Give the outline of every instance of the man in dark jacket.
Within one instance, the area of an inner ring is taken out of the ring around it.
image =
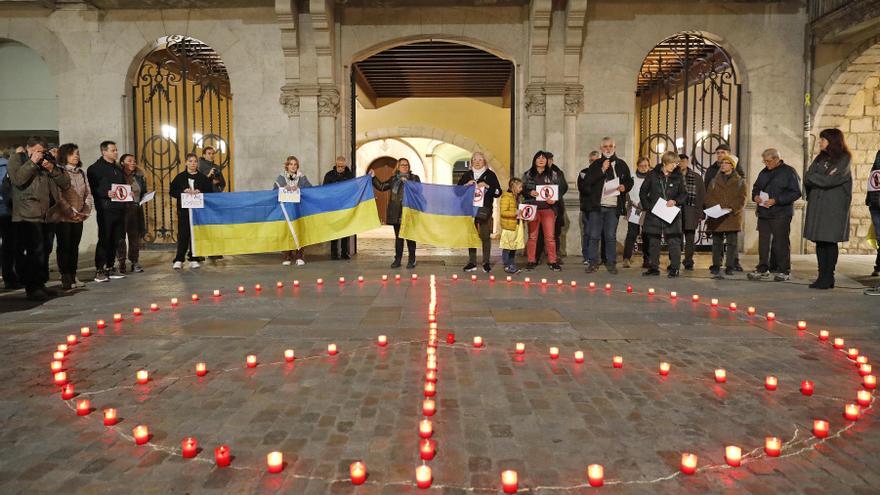
[[[350,168],[346,166],[346,160],[344,156],[337,156],[335,160],[335,164],[334,168],[327,172],[324,177],[322,184],[325,185],[352,179],[354,178],[354,174]],[[349,237],[345,238],[330,240],[331,259],[336,260],[340,259],[339,252],[339,245],[341,245],[341,259],[346,260],[350,259]]]
[[[786,281],[790,279],[790,226],[794,212],[793,203],[801,197],[800,180],[795,169],[782,161],[777,150],[770,147],[761,154],[765,168],[759,173],[753,186],[751,196],[756,204],[757,226],[759,237],[759,262],[755,270],[747,275],[750,280],[768,280],[771,276],[771,268],[777,272],[773,277],[775,281]]]
[[[685,270],[689,271],[693,270],[694,263],[695,243],[696,232],[704,216],[704,199],[706,195],[706,188],[701,175],[689,168],[689,157],[685,154],[679,154],[679,168],[682,174],[688,194],[687,200],[682,206],[684,246],[684,258],[683,265]]]
[[[582,261],[584,265],[589,265],[590,260],[589,249],[589,218],[591,197],[590,196],[590,187],[586,179],[588,170],[591,164],[597,160],[603,155],[598,151],[595,150],[590,152],[587,166],[580,171],[577,180],[577,186],[579,194],[579,201],[581,214]]]
[[[94,281],[99,282],[106,282],[112,279],[125,278],[116,270],[115,261],[116,249],[124,234],[124,202],[113,201],[116,197],[116,192],[111,186],[115,184],[127,184],[121,166],[117,163],[118,151],[116,144],[111,141],[105,141],[100,144],[101,156],[87,170],[87,177],[93,198],[97,215],[98,227],[98,240],[95,256],[96,275]]]
[[[210,179],[212,183],[212,188],[213,192],[223,192],[226,188],[226,182],[219,167],[214,162],[216,151],[213,147],[209,146],[203,148],[202,156],[199,160],[199,164],[198,171]]]
[[[616,156],[616,145],[611,137],[604,137],[601,144],[602,157],[592,163],[587,170],[586,181],[589,186],[589,202],[587,206],[589,211],[589,224],[590,262],[586,269],[587,273],[596,272],[600,264],[599,257],[599,242],[604,236],[606,263],[609,273],[616,274],[616,235],[619,217],[626,212],[626,195],[632,189],[634,181],[627,163]]]
[[[45,254],[46,218],[50,207],[51,183],[64,191],[70,187],[69,176],[49,158],[45,142],[38,138],[33,137],[28,139],[25,153],[17,153],[10,157],[8,172],[12,186],[12,220],[17,238],[16,269],[26,290],[27,298],[36,301],[44,301],[55,292],[44,287],[49,277],[48,258]]]

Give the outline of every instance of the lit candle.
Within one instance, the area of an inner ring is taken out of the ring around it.
[[[364,483],[366,479],[367,473],[366,466],[362,461],[358,461],[350,464],[350,473],[351,481],[353,485],[360,485]]]
[[[379,335],[377,339],[377,342],[379,346],[384,347],[387,345],[387,336],[385,335]]]
[[[430,399],[425,399],[422,406],[423,408],[423,414],[426,416],[433,416],[436,411],[436,405],[434,400]]]
[[[596,283],[592,281],[590,283],[589,281],[588,287],[591,289],[595,289],[596,287]]]
[[[246,366],[249,368],[255,368],[257,365],[257,359],[256,355],[251,354],[246,356]]]
[[[122,321],[123,320],[122,315],[121,313],[117,313],[113,315],[113,321],[117,323]]]
[[[230,465],[231,459],[231,452],[229,447],[225,445],[221,445],[215,449],[215,462],[218,467],[225,467]]]
[[[590,464],[587,469],[587,476],[590,486],[595,487],[599,487],[603,486],[604,482],[604,469],[602,465],[598,464]]]
[[[765,379],[765,388],[768,390],[773,391],[777,390],[778,385],[778,381],[777,377],[773,376],[767,376]]]
[[[338,352],[337,345],[334,343],[330,343],[332,344],[328,344],[327,351],[328,355],[332,356],[337,354]]]
[[[149,431],[146,425],[137,425],[133,430],[133,436],[137,445],[142,445],[146,443],[149,439]]]
[[[576,363],[583,363],[584,361],[584,355],[583,351],[577,350],[579,351],[575,351],[574,355],[574,359]]]
[[[867,375],[863,377],[863,386],[865,389],[872,390],[876,388],[876,377],[873,375]]]
[[[859,349],[855,348],[849,348],[847,351],[847,355],[849,359],[854,360],[858,357],[859,353]]]
[[[476,335],[473,339],[473,345],[475,348],[479,348],[483,346],[483,341],[482,337]]]
[[[191,300],[195,302],[195,301],[199,301],[199,296],[197,293],[193,293],[191,296]]]
[[[836,349],[841,349],[843,348],[845,344],[845,340],[842,338],[835,338],[833,341],[833,347]]]
[[[261,284],[255,284],[254,289],[258,292],[262,290],[262,288]]]
[[[384,282],[388,280],[388,276],[387,274],[383,274],[381,277],[381,280]]]
[[[471,280],[472,282],[476,282],[477,280],[477,275],[471,275]]]
[[[419,446],[420,458],[423,460],[432,460],[435,455],[435,451],[434,442],[428,439],[424,439],[419,442]]]
[[[340,276],[338,280],[339,284],[344,284],[345,282],[345,278]]]
[[[111,426],[115,425],[118,421],[118,416],[116,408],[106,408],[103,412],[103,424],[106,426]]]
[[[424,395],[427,397],[433,397],[436,393],[436,386],[434,382],[426,382],[424,386]]]
[[[67,384],[62,387],[61,396],[63,400],[69,400],[75,396],[75,388],[73,384]]]
[[[295,288],[299,288],[300,286],[300,281],[296,279],[294,279],[293,283],[293,287]],[[320,282],[323,283],[323,282],[324,281]],[[320,285],[322,284],[317,284]]]
[[[797,327],[799,331],[803,331],[807,329],[807,322],[803,320],[799,320],[797,324]]]
[[[106,328],[106,324],[105,320],[101,319],[100,319],[96,321],[96,326],[98,329],[102,329]]]
[[[560,286],[564,285],[564,280],[562,279],[557,279],[557,285]]]
[[[550,347],[549,350],[549,354],[551,359],[557,359],[559,356],[559,349],[556,347]]]
[[[213,296],[216,297],[220,297],[221,295],[221,291],[218,289],[214,289],[213,292]]]
[[[803,380],[800,389],[803,395],[808,396],[812,396],[814,389],[814,385],[812,381],[808,380]]]
[[[78,340],[76,335],[75,334],[71,334],[67,336],[67,344],[70,346],[77,344]]]
[[[414,273],[411,275],[411,279],[414,281],[418,279],[418,274]]]
[[[542,278],[540,282],[541,282],[542,285],[546,285],[547,284],[547,280],[546,278]]]
[[[530,277],[525,277],[524,279],[524,283],[527,284],[529,284],[531,281]]]
[[[275,451],[267,454],[267,465],[269,473],[280,473],[283,469],[283,453]]]
[[[666,376],[669,374],[671,365],[667,362],[660,362],[659,365],[659,374],[662,376]]]
[[[58,360],[54,360],[50,362],[50,368],[53,373],[61,371],[63,368],[63,363]]]
[[[766,320],[769,321],[774,321],[775,319],[775,313],[773,312],[768,312],[766,315]]]
[[[692,301],[695,302],[699,302],[700,298],[701,297],[697,294],[693,294],[692,297]]]
[[[429,370],[427,371],[426,372],[426,381],[435,382],[437,381],[437,372],[434,370]]]
[[[432,476],[430,467],[426,465],[422,465],[417,467],[415,472],[417,484],[418,488],[425,489],[430,487],[432,482]]]
[[[606,283],[604,288],[605,288],[606,291],[610,291],[612,288],[612,284],[608,283]]]
[[[689,475],[694,474],[696,470],[698,458],[696,454],[688,453],[683,453],[681,460],[681,472]]]
[[[573,288],[577,287],[577,282],[575,280],[571,280],[573,281],[570,281],[570,286]]]
[[[732,311],[737,311],[737,305],[735,302],[731,302],[729,305],[729,310]]]
[[[58,344],[56,348],[57,351],[63,352],[66,354],[70,350],[68,345],[66,344]]]
[[[358,276],[358,281],[359,283],[363,283],[364,281],[364,277],[361,275]]]
[[[673,299],[677,299],[677,293],[676,291],[672,291],[671,293],[670,291],[670,298]]]
[[[276,284],[276,288],[280,288],[279,289],[284,287],[283,281],[277,281]]]
[[[245,293],[245,287],[243,286],[238,286],[237,291],[241,294]]]
[[[825,330],[820,330],[818,338],[821,341],[827,341],[830,335],[829,331]]]
[[[67,384],[67,376],[66,372],[62,371],[61,371],[54,373],[53,377],[54,379],[54,383],[59,386]]]
[[[452,276],[452,280],[458,280],[458,276],[457,274],[453,274]]]
[[[427,371],[435,371],[436,373],[437,367],[437,362],[435,357],[428,357],[427,360],[426,367]]]
[[[855,360],[855,363],[857,367],[861,366],[863,364],[867,364],[868,362],[868,357],[865,355],[860,354]]]
[[[147,370],[141,369],[136,372],[136,380],[138,384],[146,384],[149,380],[149,373]]]
[[[88,415],[91,411],[91,407],[89,399],[83,399],[78,401],[77,400],[76,409],[77,415],[82,416]]]
[[[747,309],[747,314],[750,316],[752,316],[756,314],[756,308],[753,306],[749,306]]]
[[[720,368],[715,370],[715,381],[718,383],[725,383],[726,381],[726,370],[724,369],[720,369]]]
[[[85,337],[89,337],[91,335],[91,331],[89,327],[87,326],[83,326],[85,327],[81,327],[80,332],[81,332],[81,336]]]
[[[506,470],[501,473],[501,480],[502,486],[504,493],[508,494],[512,494],[518,492],[518,475],[516,471],[512,470]]]
[[[200,362],[196,364],[195,369],[197,376],[205,376],[207,372],[207,368],[206,363],[202,362]]]
[[[872,366],[873,365],[865,363],[867,364],[861,364],[859,367],[859,372],[860,376],[866,376],[872,374]]]
[[[434,347],[428,347],[426,350],[426,354],[429,356],[435,356],[436,354],[436,348]]]
[[[725,447],[725,457],[727,464],[733,467],[737,467],[741,465],[742,453],[741,448],[737,446],[731,445]]]
[[[860,415],[860,406],[856,404],[846,404],[845,407],[844,416],[847,420],[854,421],[858,420]]]
[[[829,430],[829,425],[828,421],[818,419],[814,419],[813,424],[813,432],[815,436],[819,438],[823,438],[827,437]]]
[[[865,407],[871,404],[872,398],[871,393],[866,390],[861,390],[857,392],[857,400],[858,404]]]
[[[648,295],[651,296],[655,295],[655,289],[653,288],[649,288],[648,291]]]
[[[178,298],[174,297],[175,298],[171,298],[170,301],[172,307],[176,307],[179,303]]]
[[[524,354],[525,350],[525,344],[521,342],[517,342],[515,346],[515,350],[516,354],[520,354],[518,355]]]
[[[508,283],[512,281],[512,276],[506,276],[506,280]]]
[[[455,342],[455,334],[453,333],[447,333],[446,338],[446,343],[449,344],[454,344]]]
[[[622,356],[613,356],[613,367],[616,368],[622,368],[623,364],[623,360]]]
[[[710,302],[711,307],[717,307],[719,303],[718,299],[714,298],[712,298]]]
[[[53,360],[59,361],[63,361],[66,357],[64,352],[60,351],[55,351],[53,354]]]
[[[765,437],[765,446],[764,448],[765,452],[768,456],[775,457],[780,455],[781,451],[782,441],[777,437]]]
[[[633,288],[632,285],[627,285],[626,290],[627,293],[631,293],[633,292]]]
[[[433,433],[433,426],[430,420],[426,419],[422,419],[419,424],[419,436],[422,438],[430,438]]]
[[[159,305],[156,303],[151,303],[150,306],[150,310],[151,312],[155,312],[159,310]]]
[[[197,454],[198,443],[196,439],[192,437],[187,437],[182,440],[181,448],[182,446],[182,458],[194,458]]]

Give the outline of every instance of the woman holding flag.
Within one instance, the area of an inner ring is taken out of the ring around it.
[[[306,176],[299,171],[299,159],[295,156],[291,155],[287,157],[284,166],[284,172],[277,177],[273,185],[273,189],[283,188],[288,191],[293,192],[305,187],[312,187]],[[295,259],[296,266],[301,266],[305,264],[303,257],[303,248],[298,249],[282,251],[282,265],[286,266],[290,266]]]
[[[420,178],[411,172],[410,164],[406,158],[400,158],[397,162],[394,173],[387,181],[383,182],[376,178],[373,170],[369,172],[372,178],[373,186],[380,191],[391,191],[391,197],[386,210],[386,222],[393,226],[395,234],[395,258],[390,268],[400,268],[403,251],[403,239],[399,236],[402,216],[404,189],[404,183],[409,180],[420,182]],[[408,259],[407,268],[412,270],[416,265],[416,241],[407,239]]]
[[[482,270],[487,273],[491,271],[491,242],[490,237],[492,230],[493,219],[492,215],[494,199],[501,195],[501,187],[496,174],[488,168],[485,157],[482,152],[477,151],[473,153],[471,160],[471,169],[465,172],[458,182],[458,186],[476,184],[478,194],[480,194],[482,202],[479,206],[474,221],[477,230],[482,244]],[[476,270],[476,248],[468,248],[469,261],[463,270],[467,272]]]

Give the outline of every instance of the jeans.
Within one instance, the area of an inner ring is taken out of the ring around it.
[[[489,264],[491,257],[491,239],[490,239],[492,224],[491,215],[490,218],[484,221],[475,220],[475,227],[476,227],[482,242],[482,264]],[[468,251],[470,264],[476,264],[476,258],[477,248],[469,248]]]
[[[502,262],[504,267],[516,267],[515,261],[516,251],[514,250],[502,249]]]
[[[19,278],[16,273],[15,268],[17,247],[15,230],[10,216],[0,217],[0,243],[3,243],[0,247],[0,265],[2,265],[2,276],[6,285],[13,286],[19,284]]]
[[[336,258],[339,254],[339,248],[341,245],[341,252],[342,256],[349,256],[349,237],[343,237],[345,238],[331,240],[330,243],[331,256]]]
[[[582,211],[581,214],[581,223],[582,255],[583,261],[589,261],[591,258],[589,254],[590,241],[589,240],[589,217],[590,213]]]
[[[544,250],[548,257],[548,261],[552,264],[557,263],[557,255],[555,233],[556,214],[552,208],[547,208],[543,209],[538,209],[534,220],[528,223],[529,227],[529,234],[527,244],[527,255],[529,263],[536,263],[537,255],[537,243],[539,230],[543,231],[544,239]]]
[[[120,264],[124,264],[127,254],[129,259],[133,264],[139,262],[139,253],[141,240],[139,221],[141,210],[137,205],[126,205],[123,215],[123,234],[119,241],[116,253],[116,258]]]
[[[874,229],[875,235],[880,239],[880,207],[871,206],[869,209]],[[880,247],[878,247],[876,258],[875,260],[874,271],[880,271]]]
[[[616,265],[616,234],[619,216],[616,207],[603,207],[598,211],[591,211],[589,220],[590,256],[589,261],[594,264],[599,264],[599,244],[604,235],[604,252],[606,259],[606,263],[610,266]]]
[[[46,224],[42,223],[22,221],[14,223],[17,240],[17,247],[15,268],[16,273],[20,274],[21,282],[25,287],[28,293],[44,288],[49,277],[48,266],[48,259],[44,251],[45,246],[44,233]]]
[[[404,239],[399,237],[400,228],[400,224],[393,224],[395,236],[395,260],[399,262],[402,258]],[[406,242],[409,260],[415,261],[416,241],[407,239]]]
[[[668,249],[670,263],[669,268],[673,270],[679,270],[681,263],[682,237],[679,233],[675,235],[667,235],[666,238]],[[649,234],[648,239],[650,264],[652,269],[659,270],[659,262],[661,247],[661,236]]]
[[[99,235],[98,244],[96,248],[95,263],[97,270],[103,270],[112,267],[115,261],[117,248],[125,233],[125,221],[124,210],[121,208],[109,208],[105,210],[99,210],[99,216],[101,223],[99,229]],[[186,235],[188,240],[189,235],[188,218],[187,220]],[[178,238],[183,234],[179,231]]]
[[[720,270],[723,258],[726,250],[726,268],[731,269],[737,266],[738,260],[737,244],[738,236],[738,232],[714,232],[712,235],[712,252],[713,266]]]
[[[83,222],[62,222],[57,224],[56,233],[58,246],[56,255],[59,271],[63,275],[75,276],[78,266],[79,245],[82,237],[83,227]]]
[[[695,249],[695,242],[696,230],[683,230],[684,250],[684,261],[683,263],[685,267],[692,268],[694,264],[693,260]]]
[[[792,220],[791,216],[774,218],[757,218],[757,228],[759,236],[758,245],[759,262],[756,268],[757,272],[764,272],[772,269],[785,274],[790,273],[790,224]]]

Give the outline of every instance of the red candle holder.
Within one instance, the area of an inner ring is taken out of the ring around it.
[[[561,287],[563,284],[564,286],[564,280],[562,279],[557,279],[557,285]]]
[[[768,312],[766,315],[766,320],[769,321],[774,321],[775,319],[775,313],[773,312]]]
[[[136,372],[136,382],[139,384],[143,384],[141,385],[148,383],[149,379],[149,373],[147,370],[141,369]]]
[[[681,465],[680,469],[683,474],[691,475],[695,473],[697,468],[698,458],[697,454],[687,453],[683,453],[681,460]]]
[[[78,343],[78,339],[76,335],[74,334],[69,334],[66,339],[69,346],[75,345]]]
[[[863,377],[863,386],[865,389],[872,390],[876,389],[876,376],[874,375],[867,375]]]
[[[427,419],[422,419],[419,424],[419,436],[424,439],[430,438],[433,433],[433,426],[431,421]]]
[[[614,368],[622,368],[623,366],[623,360],[622,356],[614,356],[612,362]]]
[[[531,281],[530,277],[524,277],[524,284],[528,285]]]
[[[56,348],[57,351],[64,352],[65,354],[69,352],[70,349],[68,345],[66,344],[58,344]]]
[[[711,307],[715,308],[718,307],[719,302],[718,299],[714,298],[713,297],[710,301],[710,303]]]
[[[595,289],[596,287],[596,283],[592,281],[588,283],[589,290],[590,289]]]
[[[295,351],[292,349],[286,349],[284,352],[284,358],[286,362],[291,363],[289,362],[294,362],[295,358]]]
[[[854,360],[859,356],[859,349],[857,348],[849,348],[847,351],[847,355],[849,359]]]
[[[455,334],[453,333],[447,333],[446,338],[446,343],[451,345],[455,343]]]
[[[604,467],[599,464],[590,464],[587,469],[587,476],[590,487],[599,487],[603,486],[604,482]]]
[[[866,407],[870,405],[872,401],[872,396],[870,391],[864,390],[859,390],[857,393],[857,403],[862,406]]]
[[[655,289],[653,288],[649,288],[647,293],[649,297],[650,296],[654,296],[655,294]]]
[[[699,302],[700,298],[701,297],[697,294],[693,294],[692,297],[692,302]]]
[[[137,317],[140,316],[142,316],[142,311],[140,307],[134,307],[132,311],[133,315]]]
[[[379,335],[377,338],[377,343],[380,347],[384,347],[387,346],[387,336],[385,335]]]
[[[585,360],[583,351],[577,350],[579,351],[575,351],[574,356],[574,361],[577,363],[584,363]]]
[[[436,411],[436,405],[434,400],[430,399],[424,399],[422,405],[423,415],[429,417],[434,415]]]
[[[432,477],[431,468],[426,465],[422,465],[417,467],[415,473],[417,486],[421,489],[425,489],[430,487],[432,483]]]
[[[76,402],[76,411],[78,416],[84,416],[90,414],[91,410],[91,405],[89,399],[83,399]]]
[[[221,297],[221,291],[218,289],[214,289],[213,292],[213,297]]]
[[[279,289],[283,288],[284,286],[283,281],[277,281],[276,284],[276,288]],[[317,284],[320,285],[320,284],[321,283]]]
[[[436,386],[435,382],[426,382],[424,386],[424,395],[427,397],[432,397],[436,395]]]
[[[54,381],[55,384],[61,386],[66,385],[68,382],[67,373],[63,371],[59,371],[59,372],[54,373],[53,377]]]
[[[358,279],[358,283],[363,283],[364,281],[364,277],[362,276],[358,276],[357,281]]]
[[[433,370],[428,370],[430,371],[426,371],[426,381],[435,382],[437,381],[437,372]]]
[[[633,292],[633,288],[631,284],[630,286],[629,283],[626,287],[626,291],[627,293],[631,293]]]
[[[818,438],[824,438],[828,436],[830,426],[829,425],[828,421],[817,419],[813,420],[813,431],[814,435]]]
[[[328,344],[327,351],[328,355],[333,356],[337,354],[338,353],[338,349],[336,344],[334,343],[330,343],[332,344]]]
[[[294,280],[293,281],[293,287],[295,288],[299,288],[300,286],[300,281],[296,279]],[[320,285],[322,284],[317,284]],[[323,281],[322,282],[323,284]]]
[[[256,355],[251,354],[246,356],[246,366],[249,368],[255,368],[258,364]]]
[[[456,280],[458,280],[458,276],[457,274],[453,274],[451,278],[455,281]]]
[[[570,282],[570,286],[573,288],[576,288],[577,286],[577,282],[575,280],[571,280]]]
[[[106,324],[105,320],[101,319],[100,319],[96,321],[96,326],[98,329],[102,329],[106,328]]]
[[[472,282],[476,282],[477,280],[477,276],[475,275],[471,275],[471,280]]]
[[[667,362],[660,362],[659,365],[659,374],[662,376],[668,376],[669,373],[671,368],[670,364]]]
[[[54,360],[50,362],[50,370],[54,373],[61,371],[63,369],[63,365],[62,361],[56,360]]]
[[[159,309],[159,305],[156,303],[151,303],[150,306],[150,311],[153,312],[157,312]]]
[[[198,443],[196,439],[192,437],[187,437],[182,440],[181,449],[182,447],[182,458],[193,458],[197,455],[198,449]]]
[[[353,485],[360,485],[364,483],[366,479],[367,475],[367,471],[366,466],[362,461],[358,461],[350,464],[350,475],[351,481]]]
[[[737,467],[741,465],[742,456],[742,452],[740,447],[732,445],[725,447],[725,459],[728,465],[733,467]]]
[[[225,445],[221,445],[215,449],[215,462],[218,467],[226,467],[230,465],[231,459],[231,452],[229,447]]]
[[[866,364],[861,364],[859,367],[859,375],[863,377],[867,376],[872,374],[872,365],[870,364],[864,363]]]
[[[170,303],[172,307],[177,307],[179,303],[179,302],[178,298],[175,297],[170,299]]]
[[[747,309],[747,314],[750,316],[754,316],[756,313],[756,308],[752,306],[749,306]]]
[[[432,460],[436,453],[435,444],[432,440],[424,439],[419,442],[419,446],[420,458],[423,460]]]
[[[418,279],[418,274],[414,273],[411,276],[411,280],[415,281],[416,280]]]
[[[254,288],[255,290],[255,291],[259,292],[263,289],[262,288],[261,284],[255,284]]]
[[[673,300],[677,299],[678,296],[676,291],[671,291],[670,294],[670,299],[674,299]]]
[[[732,311],[737,311],[738,308],[736,303],[735,302],[731,302],[729,305],[729,310]]]
[[[473,346],[476,348],[480,348],[484,345],[482,337],[476,335],[473,339]]]
[[[726,370],[724,369],[716,369],[714,374],[715,376],[715,381],[718,383],[725,383],[727,379]]]
[[[283,469],[283,453],[275,451],[267,454],[267,468],[268,472],[273,474],[280,473]]]
[[[782,441],[777,437],[765,437],[765,443],[764,450],[767,455],[772,457],[776,457],[780,455],[782,446]]]
[[[244,286],[238,286],[237,291],[238,293],[243,294],[247,291],[246,290]]]
[[[773,376],[767,376],[765,379],[765,388],[768,390],[773,391],[777,390],[778,385],[778,381],[777,377]]]
[[[148,442],[150,436],[149,431],[147,426],[143,425],[138,425],[133,428],[133,436],[137,445],[142,445]]]
[[[811,396],[814,391],[814,383],[809,380],[802,380],[800,390],[803,395],[807,396]]]
[[[842,338],[835,338],[833,341],[833,348],[836,349],[843,349],[845,345],[845,340]]]
[[[206,363],[202,362],[198,362],[195,367],[195,371],[197,376],[201,377],[206,375],[208,370],[207,369]]]
[[[541,285],[547,285],[547,280],[546,278],[542,278],[540,281]]]
[[[118,414],[116,408],[106,408],[103,412],[103,424],[106,426],[112,426],[118,423]]]
[[[66,357],[65,353],[61,351],[56,350],[53,354],[53,360],[58,361],[62,361],[67,358]]]
[[[81,327],[80,331],[82,337],[88,337],[91,335],[91,331],[89,327],[87,326],[83,326],[85,327]]]
[[[508,276],[510,275],[506,276],[506,282],[510,283],[512,280],[512,276]]]
[[[807,322],[803,320],[799,320],[797,324],[797,327],[799,331],[803,331],[807,329]]]
[[[191,296],[191,300],[194,302],[196,302],[200,300],[200,298],[198,294],[197,293],[193,293]]]
[[[512,470],[506,470],[501,473],[501,480],[503,492],[507,494],[515,494],[518,490],[518,475],[516,471]]]
[[[549,354],[550,358],[556,360],[559,356],[559,349],[556,347],[550,347],[549,350]]]
[[[860,415],[860,406],[856,404],[845,404],[844,415],[845,419],[851,421],[855,421],[859,419]]]
[[[608,283],[606,283],[604,287],[606,291],[611,291],[612,289],[612,284]]]
[[[115,315],[114,313],[113,320],[116,323],[122,322],[123,318],[121,313],[116,313]]]
[[[515,353],[519,355],[520,355],[524,354],[525,350],[525,344],[521,342],[519,342],[515,344]]]
[[[73,384],[67,384],[62,387],[61,394],[61,398],[64,400],[69,400],[75,396],[75,388]]]
[[[340,285],[344,285],[345,283],[345,277],[339,277],[338,281]]]
[[[381,276],[381,280],[384,282],[386,282],[388,279],[388,275],[384,274]]]
[[[829,331],[825,330],[821,330],[819,331],[818,340],[824,342],[828,340],[830,335]]]

